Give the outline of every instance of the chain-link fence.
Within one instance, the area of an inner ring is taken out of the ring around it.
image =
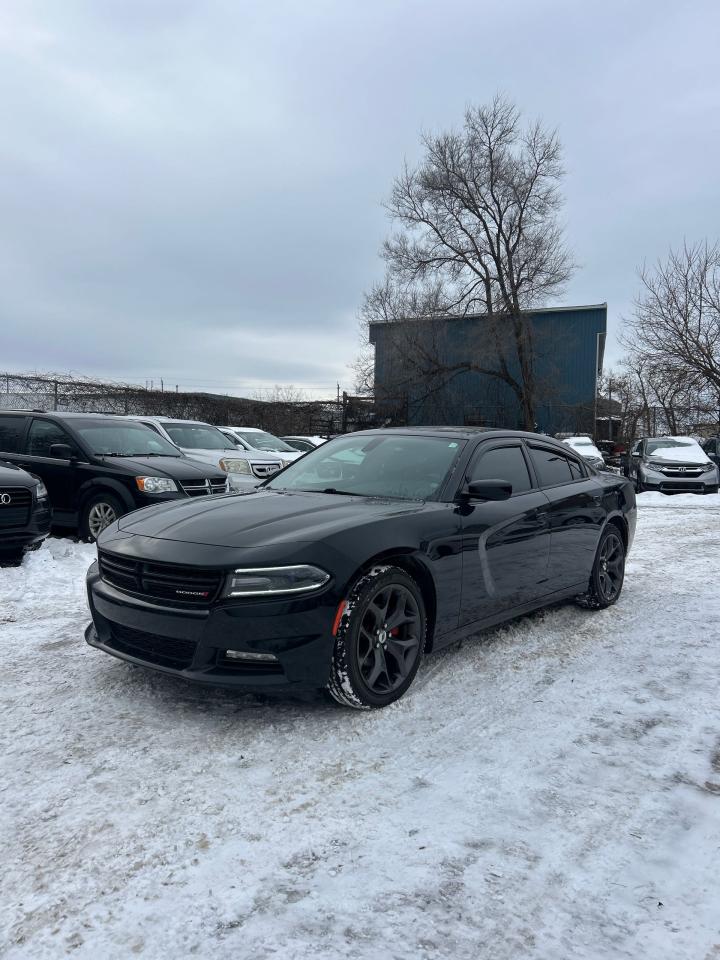
[[[330,435],[374,426],[375,420],[373,400],[343,394],[337,400],[289,401],[267,401],[207,393],[155,390],[133,385],[65,375],[25,375],[5,373],[0,375],[0,409],[88,412],[124,415],[128,414],[161,416],[197,420],[217,425],[239,425],[260,427],[278,435]]]

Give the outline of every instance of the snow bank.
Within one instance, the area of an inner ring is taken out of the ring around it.
[[[637,536],[623,596],[615,608],[595,614],[570,605],[536,615],[427,660],[409,696],[385,711],[360,715],[322,703],[275,702],[193,686],[122,663],[86,646],[81,635],[87,619],[81,578],[94,550],[58,539],[27,559],[20,570],[0,570],[0,696],[3,707],[0,771],[0,831],[3,857],[0,932],[4,960],[25,960],[211,957],[215,960],[432,958],[512,960],[672,960],[715,956],[719,947],[720,709],[718,698],[720,611],[717,497],[670,498],[642,494]]]

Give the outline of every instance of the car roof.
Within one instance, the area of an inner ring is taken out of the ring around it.
[[[548,435],[510,429],[462,426],[413,426],[409,427],[399,427],[377,428],[343,435],[346,436],[357,435],[418,435],[470,440],[481,438],[511,438],[531,440],[561,446],[561,442]]]
[[[96,418],[116,420],[120,422],[125,422],[128,418],[122,414],[110,413],[86,412],[54,411],[49,411],[37,409],[25,409],[23,410],[15,409],[13,410],[0,410],[0,414],[32,414],[66,420],[70,420]]]

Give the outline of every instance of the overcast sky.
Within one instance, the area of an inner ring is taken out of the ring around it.
[[[720,4],[715,0],[691,3],[438,0],[319,0],[260,2],[197,0],[58,0],[44,3],[4,0],[0,20],[0,369],[82,373],[138,382],[163,377],[167,385],[250,394],[258,385],[295,384],[320,397],[353,382],[348,365],[357,351],[357,313],[363,291],[384,272],[377,252],[388,227],[381,204],[404,160],[418,157],[418,132],[458,126],[467,103],[487,102],[498,89],[513,98],[525,113],[558,127],[565,148],[567,240],[581,266],[562,301],[566,304],[608,302],[611,337],[631,308],[638,264],[664,254],[672,243],[720,235]]]

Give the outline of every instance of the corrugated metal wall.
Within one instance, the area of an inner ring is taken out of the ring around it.
[[[487,361],[494,366],[491,345],[483,334],[483,318],[452,318],[434,321],[428,326],[424,346],[437,356],[440,368],[448,369],[448,374],[433,381],[431,391],[426,380],[407,387],[402,353],[393,342],[398,336],[397,325],[374,324],[371,333],[375,346],[375,383],[379,409],[386,401],[392,418],[414,424],[452,425],[473,424],[514,428],[520,426],[520,409],[516,396],[508,386],[494,377],[466,370],[451,375],[449,369],[472,357],[478,362]],[[598,335],[606,333],[607,305],[589,307],[563,308],[539,311],[531,315],[531,322],[537,386],[537,428],[548,433],[592,429],[598,343]]]

